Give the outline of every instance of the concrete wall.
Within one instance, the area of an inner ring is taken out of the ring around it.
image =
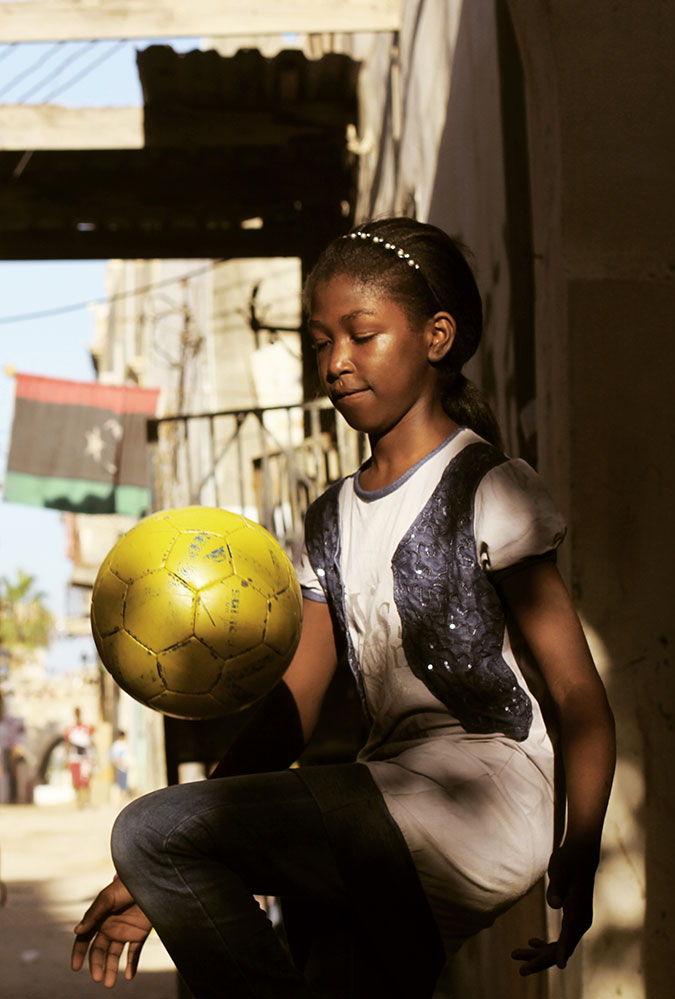
[[[555,996],[660,998],[672,995],[672,976],[675,803],[669,762],[674,752],[675,685],[669,657],[673,638],[673,586],[666,553],[675,550],[670,504],[673,493],[673,395],[670,383],[675,360],[672,331],[675,302],[673,274],[675,219],[671,189],[675,151],[672,123],[673,66],[671,41],[675,27],[674,6],[648,0],[638,5],[600,0],[536,5],[510,0],[524,64],[529,117],[538,300],[537,333],[540,449],[543,472],[566,498],[570,527],[570,579],[618,719],[619,761],[596,900],[596,921],[577,961],[576,979],[561,977]]]

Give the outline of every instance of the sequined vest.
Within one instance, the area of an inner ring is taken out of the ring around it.
[[[477,557],[473,525],[475,492],[486,473],[507,460],[496,448],[479,441],[467,446],[449,462],[434,492],[399,543],[391,561],[395,601],[401,622],[403,650],[412,672],[443,703],[468,733],[502,733],[519,742],[527,739],[532,723],[532,702],[501,653],[506,623],[499,596]],[[310,506],[306,514],[305,531],[308,557],[326,596],[340,653],[345,653],[365,706],[365,695],[358,659],[347,627],[344,586],[340,568],[339,500],[342,480],[332,486]]]

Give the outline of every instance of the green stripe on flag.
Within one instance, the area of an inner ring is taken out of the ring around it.
[[[151,511],[151,493],[148,488],[128,485],[115,487],[115,512],[123,515],[140,518],[147,514]]]
[[[150,490],[144,487],[124,485],[111,488],[109,484],[78,479],[38,476],[25,473],[7,471],[4,487],[4,501],[85,513],[116,513],[139,518],[149,512],[151,503]]]

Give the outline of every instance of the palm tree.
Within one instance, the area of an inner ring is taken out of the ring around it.
[[[34,591],[35,578],[19,569],[17,579],[15,583],[5,576],[0,577],[0,645],[11,651],[18,646],[30,648],[48,647],[53,626],[53,616],[45,604],[45,593]]]

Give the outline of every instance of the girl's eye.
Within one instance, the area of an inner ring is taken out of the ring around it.
[[[317,353],[321,352],[324,348],[328,346],[329,342],[327,339],[323,341],[313,341],[312,345],[315,352]]]
[[[357,343],[364,343],[371,340],[375,335],[375,333],[365,333],[363,334],[353,335],[352,339]]]

